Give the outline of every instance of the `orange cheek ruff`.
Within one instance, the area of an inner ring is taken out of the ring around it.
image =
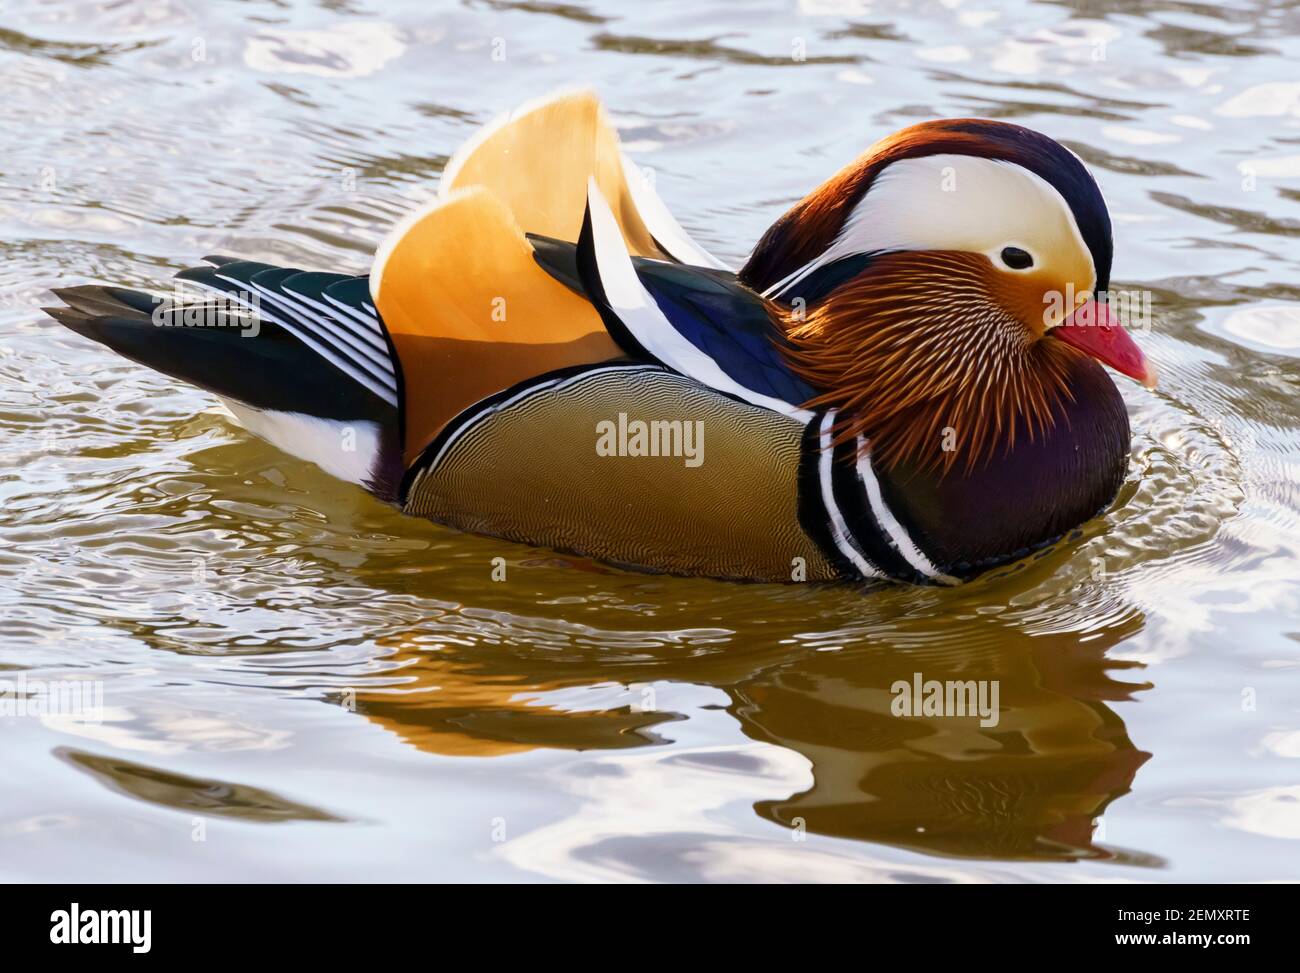
[[[795,371],[823,392],[808,407],[835,406],[843,415],[835,430],[837,443],[861,435],[868,440],[874,461],[890,467],[904,462],[923,468],[947,470],[959,464],[968,471],[988,462],[1000,448],[1010,450],[1018,434],[1033,438],[1052,427],[1068,394],[1066,375],[1075,351],[1058,342],[1037,341],[1045,330],[1042,275],[1009,275],[996,272],[985,256],[964,252],[927,251],[890,253],[873,262],[864,273],[836,289],[801,320],[788,310],[781,321],[791,344],[787,357]]]
[[[989,296],[1011,316],[1028,328],[1034,338],[1042,337],[1049,328],[1060,324],[1074,309],[1074,304],[1067,304],[1067,300],[1081,300],[1087,292],[1077,294],[1061,286],[1057,277],[1044,272],[1025,273],[1010,273],[996,270],[990,265],[988,269]]]

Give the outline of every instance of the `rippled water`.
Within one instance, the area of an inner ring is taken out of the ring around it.
[[[0,9],[0,673],[14,680],[86,680],[103,688],[101,723],[58,712],[0,717],[0,877],[31,879],[483,879],[1264,880],[1300,877],[1300,448],[1300,81],[1300,6],[1290,4],[877,2],[362,2],[7,2]],[[39,315],[49,286],[92,279],[148,286],[212,250],[324,269],[362,271],[386,226],[433,191],[446,156],[481,123],[535,94],[577,83],[600,88],[628,146],[685,226],[709,249],[735,262],[783,208],[882,134],[922,118],[969,114],[1017,120],[1061,139],[1094,167],[1116,220],[1116,286],[1153,291],[1155,326],[1139,339],[1162,370],[1158,394],[1123,383],[1136,435],[1130,477],[1113,509],[1051,552],[953,591],[759,586],[638,575],[414,521],[241,433],[200,393],[118,358]],[[889,686],[920,671],[929,679],[1001,679],[1002,721],[891,716]],[[492,558],[508,559],[507,582],[491,581]]]

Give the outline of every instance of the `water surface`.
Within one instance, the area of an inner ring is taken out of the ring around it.
[[[62,712],[0,717],[0,877],[11,880],[552,880],[1209,881],[1300,879],[1300,404],[1300,5],[1258,3],[692,2],[82,2],[6,0],[0,17],[0,676],[102,686],[101,722]],[[600,89],[630,150],[686,227],[710,250],[737,263],[775,215],[882,134],[926,117],[974,115],[1015,120],[1063,140],[1095,169],[1116,220],[1116,286],[1152,291],[1155,321],[1139,339],[1163,375],[1155,395],[1124,382],[1135,438],[1129,477],[1114,507],[1053,550],[956,590],[746,585],[632,574],[580,559],[461,534],[409,518],[240,432],[201,393],[118,358],[39,315],[50,286],[93,280],[150,286],[210,252],[360,273],[386,227],[433,192],[446,157],[481,124],[529,97],[578,83]],[[1000,679],[1001,721],[890,715],[890,685],[918,671],[932,679]],[[506,558],[507,580],[492,581],[493,558]]]

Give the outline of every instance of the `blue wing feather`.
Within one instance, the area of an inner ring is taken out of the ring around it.
[[[672,326],[693,345],[714,360],[730,378],[749,389],[800,406],[816,396],[818,392],[790,369],[782,354],[785,339],[772,322],[763,299],[725,272],[636,258],[634,263],[641,281]]]

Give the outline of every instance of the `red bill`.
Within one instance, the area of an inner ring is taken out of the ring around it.
[[[1050,335],[1079,349],[1104,364],[1152,389],[1158,384],[1156,370],[1110,310],[1108,305],[1089,300],[1077,309],[1060,325],[1050,331]]]

